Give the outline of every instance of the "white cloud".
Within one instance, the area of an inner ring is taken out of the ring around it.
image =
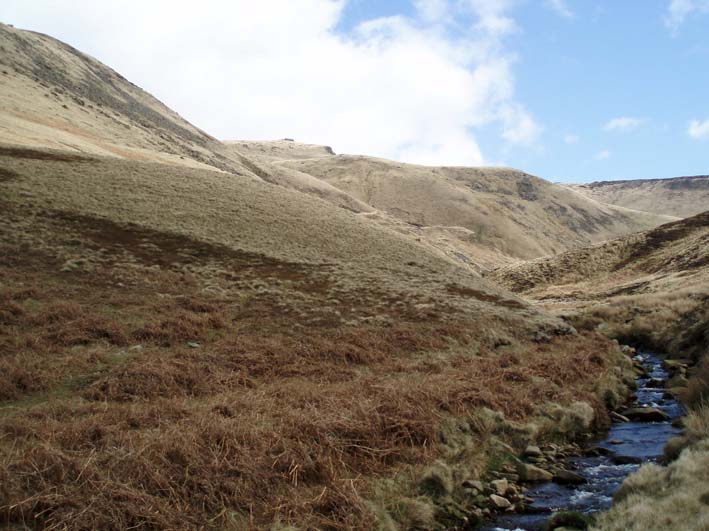
[[[512,6],[513,0],[462,0],[462,5],[466,5],[476,13],[479,20],[477,24],[477,28],[484,31],[493,36],[501,36],[515,31],[517,27],[513,19],[509,16],[508,12]]]
[[[337,29],[345,8],[345,0],[205,0],[199,4],[187,0],[100,2],[89,0],[4,0],[0,5],[0,20],[53,35],[93,55],[150,92],[198,126],[216,137],[266,139],[289,137],[302,141],[332,145],[337,151],[367,154],[408,161],[436,164],[481,164],[484,160],[473,131],[479,127],[497,123],[503,130],[502,139],[515,144],[531,143],[539,134],[540,128],[514,95],[513,54],[502,41],[516,26],[510,14],[513,0],[417,0],[415,15],[370,19],[346,34]],[[468,31],[459,31],[461,20],[470,20]]]
[[[501,112],[503,117],[503,131],[502,136],[511,143],[521,145],[529,146],[535,144],[542,132],[542,128],[536,123],[530,113],[518,104],[514,104],[504,107]]]
[[[670,0],[667,13],[665,17],[665,25],[671,30],[673,34],[677,34],[680,27],[688,16],[694,13],[705,13],[709,12],[709,0]]]
[[[560,15],[566,18],[574,18],[574,13],[567,7],[565,0],[546,0],[546,5],[552,9]]]
[[[633,130],[643,125],[646,121],[644,118],[630,117],[620,117],[609,120],[603,127],[604,130],[611,131],[625,132]]]
[[[575,134],[566,134],[564,137],[564,142],[569,145],[577,144],[580,140],[579,136]]]
[[[690,137],[700,140],[709,139],[709,120],[702,122],[696,120],[692,120],[689,125],[688,129],[688,133]]]
[[[422,20],[428,22],[443,22],[447,21],[450,13],[450,11],[447,0],[414,0],[414,6]]]
[[[609,150],[605,149],[596,153],[596,154],[595,158],[599,160],[605,160],[611,157],[611,153]]]

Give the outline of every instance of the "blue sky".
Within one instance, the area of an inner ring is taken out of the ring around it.
[[[689,135],[689,122],[709,120],[709,15],[697,7],[675,29],[670,22],[669,2],[662,0],[636,0],[612,1],[568,0],[562,4],[569,11],[565,14],[541,6],[541,1],[519,1],[511,14],[518,28],[507,38],[507,46],[516,56],[514,74],[517,97],[533,115],[543,129],[537,145],[530,147],[513,147],[500,138],[497,124],[477,129],[476,136],[487,159],[502,162],[553,180],[578,181],[669,177],[684,175],[709,174],[709,134],[700,139]],[[413,3],[405,1],[352,0],[346,9],[341,28],[346,32],[363,19],[414,12]],[[616,123],[616,127],[607,127],[611,121],[619,118],[631,118]]]
[[[88,0],[2,0],[0,21],[51,34],[104,61],[209,133],[223,139],[293,137],[300,141],[332,145],[336,152],[360,153],[416,163],[462,165],[509,165],[557,182],[666,177],[709,173],[709,0],[260,0],[202,0],[96,2]]]

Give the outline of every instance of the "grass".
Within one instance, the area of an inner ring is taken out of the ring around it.
[[[427,270],[431,263],[418,258],[416,274],[400,263],[374,277],[351,269],[348,283],[335,274],[342,266],[291,261],[167,231],[6,201],[0,215],[3,231],[0,240],[0,358],[3,394],[0,405],[0,520],[7,525],[25,524],[38,529],[264,529],[293,526],[298,529],[369,530],[377,525],[404,526],[433,519],[437,526],[457,510],[462,480],[485,472],[487,460],[503,440],[520,448],[530,440],[554,434],[528,426],[562,406],[584,401],[596,427],[608,422],[597,383],[615,378],[613,366],[621,359],[617,347],[597,334],[564,335],[560,324],[478,282]],[[419,486],[426,468],[438,460],[449,466],[453,493],[443,501],[423,496]],[[535,343],[530,340],[540,328],[550,334],[547,342]],[[436,298],[428,292],[436,286],[457,286]],[[487,409],[496,411],[496,421],[484,421],[480,415]],[[67,164],[71,162],[22,159],[26,162]],[[399,267],[408,272],[404,283]]]
[[[708,433],[705,431],[702,440],[683,451],[677,460],[665,467],[652,464],[644,466],[626,480],[614,498],[615,502],[613,509],[601,516],[595,531],[646,531],[663,530],[702,531],[709,527],[709,490],[707,486],[709,482],[709,442]],[[708,423],[705,417],[702,421],[705,429]],[[702,415],[706,416],[706,408]]]

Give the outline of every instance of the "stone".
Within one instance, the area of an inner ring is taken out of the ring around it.
[[[463,487],[473,489],[479,491],[477,492],[481,492],[484,490],[484,486],[482,482],[483,481],[475,480],[465,480],[462,484]]]
[[[629,409],[624,412],[624,416],[633,421],[642,422],[662,422],[670,419],[669,415],[660,409],[651,407],[638,407]]]
[[[630,422],[630,419],[625,416],[620,414],[616,412],[611,412],[610,415],[611,420],[615,421],[616,422]]]
[[[496,494],[500,496],[504,496],[509,488],[509,483],[507,479],[497,479],[499,480],[494,480],[490,482],[491,487]]]
[[[504,510],[512,507],[512,503],[504,497],[494,494],[490,495],[490,500],[496,508]]]
[[[188,342],[187,345],[188,346],[191,348],[199,348],[201,345],[199,343],[195,342]]]
[[[571,471],[567,470],[559,470],[554,474],[553,481],[560,484],[576,485],[585,483],[587,480],[581,475]]]
[[[525,457],[536,457],[538,458],[543,456],[543,454],[539,447],[534,445],[530,445],[528,446],[527,446],[523,453],[524,458]]]
[[[642,459],[638,457],[632,456],[615,455],[611,459],[612,462],[617,465],[638,464],[642,463]]]
[[[521,481],[532,482],[551,481],[553,477],[551,473],[534,465],[523,463],[517,463],[517,472]]]
[[[665,382],[663,380],[655,378],[652,378],[646,382],[646,387],[655,388],[662,388],[665,386]]]
[[[613,453],[613,451],[608,449],[601,446],[591,446],[590,448],[586,448],[582,453],[587,457],[599,457],[603,455],[608,455]]]
[[[636,351],[636,349],[628,345],[621,345],[620,348],[623,353],[629,356],[631,356],[635,355]]]

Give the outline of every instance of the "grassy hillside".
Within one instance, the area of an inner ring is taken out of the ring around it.
[[[359,214],[369,222],[393,231],[476,272],[524,258],[531,258],[657,225],[671,218],[600,205],[556,185],[513,170],[497,169],[425,168],[360,157],[335,156],[331,148],[284,141],[267,142],[237,141],[222,143],[192,125],[150,95],[98,61],[53,38],[0,24],[0,93],[4,101],[0,114],[0,143],[64,150],[136,161],[157,162],[245,175],[326,200],[334,205]]]
[[[454,240],[462,257],[472,261],[491,252],[506,258],[527,259],[558,252],[577,246],[648,228],[673,219],[666,217],[599,204],[564,188],[516,170],[501,168],[441,168],[410,165],[379,159],[340,155],[282,161],[281,165],[315,176],[383,212],[419,229],[423,235],[433,238]]]
[[[568,185],[573,189],[588,197],[600,202],[665,215],[681,217],[689,217],[705,211],[709,206],[709,176],[704,175],[663,179],[649,179],[627,180],[594,182],[589,184]]]
[[[470,271],[468,262],[426,236],[426,231],[472,232],[462,224],[411,225],[411,220],[280,161],[288,149],[292,159],[335,158],[319,148],[281,147],[269,156],[216,141],[105,66],[53,38],[0,25],[0,293],[0,521],[2,526],[39,529],[252,529],[393,530],[421,526],[441,530],[470,525],[479,513],[463,482],[486,478],[533,442],[574,437],[608,422],[604,398],[622,390],[622,370],[630,365],[616,345],[596,332],[578,334],[567,324]],[[499,194],[521,209],[509,187],[528,195],[548,185],[527,176],[494,180],[481,169],[491,200],[484,213],[502,212]],[[571,218],[607,229],[619,223],[610,209],[598,218],[577,211]],[[477,242],[493,263],[506,235],[495,234]],[[447,185],[469,179],[467,169],[458,176],[440,176]],[[444,492],[430,488],[443,473]],[[546,217],[551,231],[566,225]],[[542,244],[526,244],[525,249],[542,251]]]
[[[492,434],[473,427],[482,408],[493,408],[518,421],[530,420],[547,404],[586,401],[596,409],[598,423],[606,417],[595,391],[599,380],[614,378],[615,347],[597,336],[572,335],[562,323],[393,232],[387,231],[327,202],[246,176],[174,166],[4,146],[0,151],[1,185],[0,369],[0,504],[5,522],[31,522],[35,528],[118,529],[139,525],[147,529],[266,529],[279,520],[306,528],[369,529],[401,499],[414,495],[423,464],[442,457],[459,467],[460,480],[484,475]],[[441,434],[451,422],[466,427],[458,440],[478,449],[464,452]],[[396,493],[382,494],[377,485],[381,476],[399,477]],[[540,333],[550,338],[548,344],[532,342]]]
[[[701,356],[709,352],[709,211],[693,217],[664,225],[652,230],[603,243],[598,245],[499,269],[491,273],[488,277],[529,298],[538,300],[542,306],[557,313],[574,315],[576,325],[588,327],[600,326],[609,335],[628,341],[679,354]]]

